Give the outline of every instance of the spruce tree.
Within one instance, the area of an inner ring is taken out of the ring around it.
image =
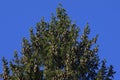
[[[25,38],[23,38],[22,44],[22,48],[20,56],[18,56],[18,52],[16,50],[14,53],[14,58],[8,63],[3,57],[3,72],[1,75],[1,79],[6,80],[111,80],[115,77],[112,76],[116,73],[113,69],[113,67],[111,64],[108,68],[106,65],[106,61],[104,60],[100,60],[98,53],[98,46],[96,43],[98,36],[97,34],[94,38],[90,39],[89,35],[90,33],[90,29],[88,24],[87,23],[82,34],[80,34],[80,28],[74,23],[70,20],[70,18],[66,12],[66,10],[61,6],[59,6],[56,10],[56,15],[52,14],[50,22],[46,22],[43,17],[40,22],[37,23],[35,32],[32,27],[30,30],[30,40]]]

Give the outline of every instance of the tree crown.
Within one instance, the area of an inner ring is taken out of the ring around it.
[[[116,71],[113,71],[113,67],[111,64],[108,68],[106,65],[106,61],[104,60],[100,61],[98,54],[98,46],[96,43],[98,36],[97,34],[93,39],[89,39],[90,29],[88,24],[86,24],[86,25],[82,34],[83,35],[79,35],[80,29],[76,24],[71,21],[65,9],[60,6],[56,9],[56,15],[52,15],[51,18],[50,22],[46,22],[43,17],[40,22],[37,23],[36,27],[36,31],[34,31],[31,27],[30,32],[30,40],[23,38],[22,45],[21,56],[18,56],[18,54],[16,50],[14,53],[14,59],[13,59],[8,63],[4,57],[3,60],[3,73],[1,74],[1,78],[5,80],[111,80],[113,79],[113,75]]]

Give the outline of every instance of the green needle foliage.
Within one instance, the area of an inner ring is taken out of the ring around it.
[[[115,74],[115,71],[113,71],[113,67],[111,64],[108,68],[106,65],[106,61],[104,60],[100,60],[98,54],[98,46],[96,43],[98,36],[97,34],[93,39],[89,39],[90,29],[88,24],[87,23],[82,34],[80,36],[80,30],[78,26],[70,20],[69,16],[67,14],[65,9],[60,6],[58,6],[56,16],[52,15],[51,18],[50,22],[46,22],[43,17],[41,20],[36,26],[36,31],[34,31],[31,27],[30,32],[30,40],[23,38],[21,54],[19,57],[17,51],[16,52],[15,50],[14,57],[9,63],[3,57],[3,72],[1,75],[1,79],[6,80],[110,80],[114,79],[113,74]]]

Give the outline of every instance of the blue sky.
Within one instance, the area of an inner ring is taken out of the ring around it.
[[[52,12],[55,13],[57,7],[60,2],[66,10],[71,19],[79,25],[82,31],[84,27],[87,22],[90,24],[91,31],[91,35],[89,36],[94,36],[97,34],[99,34],[98,42],[99,46],[99,54],[101,59],[104,59],[104,57],[107,61],[107,65],[108,65],[112,64],[117,72],[115,75],[115,80],[119,80],[120,70],[119,65],[120,67],[119,59],[120,61],[120,53],[119,49],[120,43],[120,5],[120,0],[50,0],[52,1],[48,0],[18,0],[20,1],[14,0],[1,0],[0,3],[0,61],[3,56],[5,56],[9,61],[13,56],[13,54],[14,50],[18,50],[20,53],[21,44],[23,36],[24,37],[29,37],[29,31],[30,27],[35,27],[36,23],[40,21],[40,20],[44,15],[45,19],[45,20],[49,20]],[[2,69],[1,68],[1,60],[0,63],[0,73]]]

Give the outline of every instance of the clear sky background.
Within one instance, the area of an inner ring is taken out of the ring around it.
[[[104,59],[104,57],[107,61],[107,65],[108,65],[112,64],[117,72],[115,75],[115,76],[114,80],[120,80],[120,55],[120,0],[1,0],[0,3],[0,60],[4,55],[8,60],[12,59],[14,50],[18,50],[20,53],[22,38],[25,37],[29,38],[29,31],[30,27],[35,27],[36,23],[40,21],[40,19],[44,16],[47,21],[49,20],[52,12],[55,13],[57,7],[60,2],[66,10],[71,19],[79,25],[82,31],[84,27],[87,22],[90,24],[91,32],[91,36],[96,36],[94,35],[99,34],[98,42],[97,42],[99,45],[99,54],[101,59]],[[2,70],[2,65],[1,60],[0,63],[0,73]]]

